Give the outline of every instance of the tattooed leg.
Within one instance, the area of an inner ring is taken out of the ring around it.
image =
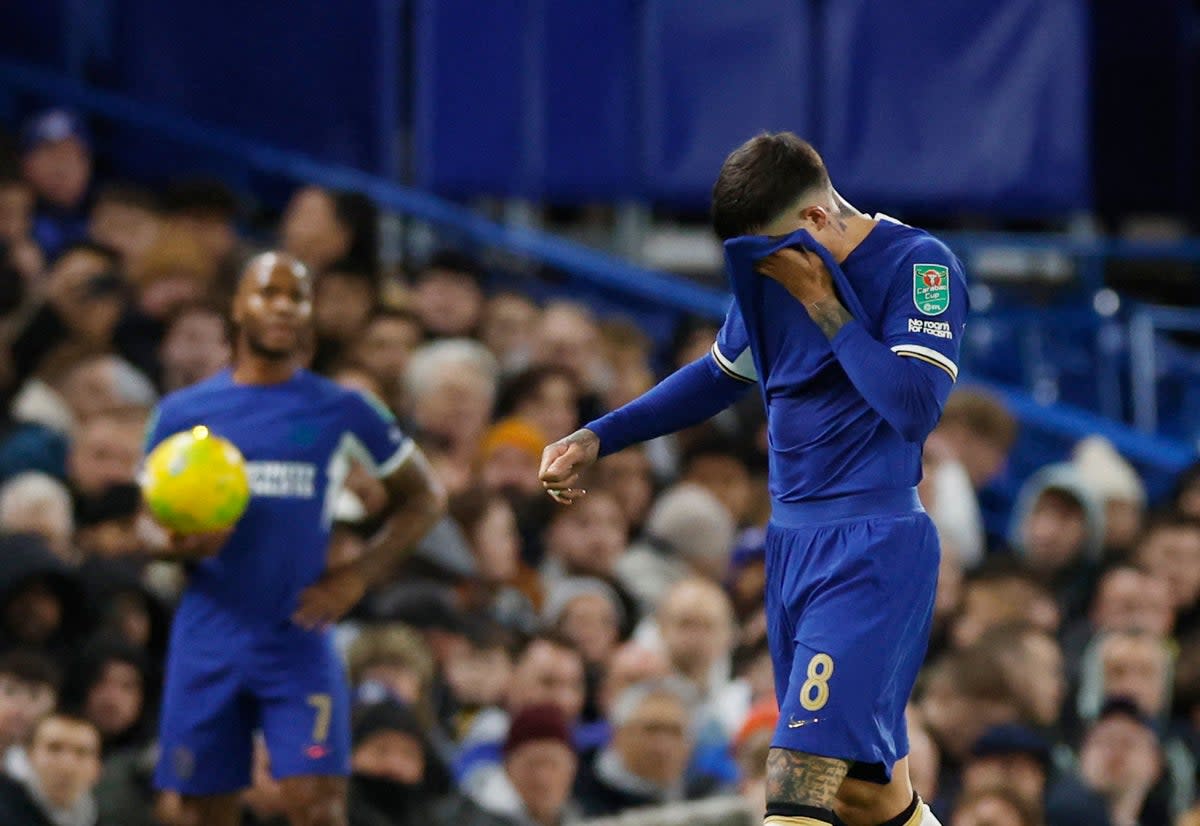
[[[817,826],[832,823],[832,807],[850,766],[847,761],[772,747],[768,754],[766,785],[767,811],[766,826]]]

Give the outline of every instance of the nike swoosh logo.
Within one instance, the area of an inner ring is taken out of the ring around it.
[[[815,724],[819,722],[821,718],[813,718],[797,720],[794,718],[790,718],[787,724],[788,728],[793,729],[803,727],[807,725]]]

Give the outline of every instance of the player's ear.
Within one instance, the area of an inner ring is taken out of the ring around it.
[[[801,214],[801,218],[806,222],[812,224],[817,231],[823,230],[829,223],[829,213],[823,206],[815,205],[811,205],[804,208]]]

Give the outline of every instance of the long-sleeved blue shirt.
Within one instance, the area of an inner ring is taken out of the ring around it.
[[[770,487],[773,498],[783,502],[819,499],[859,492],[910,487],[919,482],[922,442],[933,428],[957,376],[957,362],[968,302],[963,266],[934,236],[880,215],[878,224],[840,265],[803,230],[783,239],[744,237],[726,242],[726,265],[735,299],[710,356],[681,369],[640,398],[587,426],[599,435],[602,454],[698,423],[734,402],[748,383],[758,383],[767,408],[770,455]],[[832,274],[838,296],[853,318],[829,341],[800,304],[778,284],[754,271],[755,262],[784,247],[804,247],[820,254]]]

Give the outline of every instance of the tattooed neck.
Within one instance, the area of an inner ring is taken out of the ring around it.
[[[851,321],[852,317],[835,296],[827,296],[805,306],[810,316],[828,339],[832,339],[847,322]]]

